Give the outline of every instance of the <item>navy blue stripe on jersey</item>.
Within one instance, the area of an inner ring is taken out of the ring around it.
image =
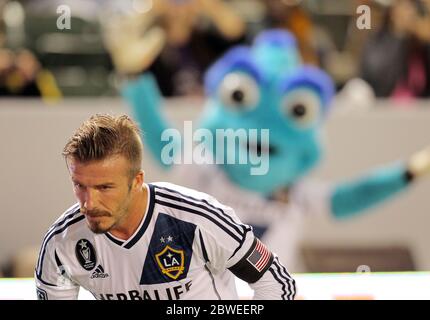
[[[290,275],[287,271],[285,267],[279,262],[279,258],[275,257],[273,264],[276,268],[280,277],[286,281],[288,286],[288,293],[289,291],[288,297],[287,295],[288,300],[293,300],[295,296],[296,292],[295,281]]]
[[[164,206],[169,207],[187,212],[201,216],[207,219],[212,222],[240,244],[245,240],[240,238],[234,234],[227,228],[212,216],[200,211],[195,210],[190,208],[178,205],[173,203],[162,201],[156,198],[155,202],[159,204]]]
[[[277,274],[276,270],[275,269],[272,263],[272,266],[268,269],[279,284],[281,284],[283,295],[282,293],[282,297],[281,295],[282,300],[286,300],[287,293],[286,288],[285,282],[281,280]]]
[[[155,199],[154,188],[152,184],[148,184],[149,190],[149,201],[147,215],[148,216],[144,217],[144,222],[142,226],[138,232],[124,247],[124,248],[128,249],[132,247],[134,244],[138,242],[141,237],[142,237],[149,225],[152,219],[153,211],[155,203]]]
[[[122,246],[124,242],[125,241],[123,241],[116,239],[113,237],[107,232],[106,231],[105,235],[107,238],[116,244],[120,246]]]
[[[66,212],[61,220],[53,224],[46,233],[46,234],[42,242],[43,243],[49,234],[55,229],[56,229],[61,226],[66,222],[69,220],[78,213],[80,212],[80,208],[78,203],[70,208],[70,210],[66,211]]]
[[[252,231],[252,229],[251,228],[247,228],[245,232],[245,234],[243,238],[243,240],[239,245],[234,251],[232,255],[229,257],[229,261],[234,255],[235,257],[235,255],[237,252],[238,251],[241,249],[245,241],[244,241],[246,238],[246,233],[250,231]]]
[[[43,268],[43,263],[46,251],[46,248],[49,241],[54,236],[63,232],[70,226],[85,219],[85,218],[84,214],[80,216],[71,220],[65,224],[62,228],[55,230],[49,235],[41,249],[41,253],[39,257],[40,262],[36,271],[36,275],[37,274],[39,279],[41,279]]]
[[[194,203],[185,199],[181,197],[177,197],[167,194],[159,192],[156,192],[156,195],[160,197],[179,202],[180,203],[184,203],[189,205],[206,211],[211,213],[216,216],[226,224],[232,227],[239,235],[239,236],[243,236],[243,231],[239,229],[237,225],[230,222],[225,219],[225,218],[215,211],[203,205]]]
[[[45,285],[50,286],[56,287],[57,285],[49,283],[43,280],[37,273],[36,271],[36,277],[39,281]]]
[[[215,281],[214,277],[212,273],[206,264],[205,266],[204,266],[206,270],[209,274],[210,275],[213,287],[214,290],[216,295],[217,295],[218,300],[221,300],[221,297],[216,287]]]
[[[66,222],[69,218],[73,216],[77,213],[80,212],[80,208],[79,203],[77,203],[71,207],[64,213],[63,218],[59,221],[53,224],[48,231],[47,234],[53,230],[54,229],[60,226]]]
[[[64,267],[63,264],[59,258],[57,254],[57,252],[58,251],[54,250],[55,260],[58,267],[60,271],[60,273],[62,276],[66,276],[66,272]]]
[[[292,300],[294,299],[296,292],[295,280],[290,276],[284,266],[281,265],[278,257],[275,257],[271,267],[270,266],[269,270],[277,281],[282,284],[283,295],[282,296],[283,299]],[[288,286],[288,290],[286,290],[286,285]]]
[[[226,215],[222,209],[213,206],[206,201],[193,198],[176,191],[166,188],[155,186],[156,190],[160,188],[177,194],[181,197],[177,197],[156,191],[156,202],[164,200],[168,201],[171,200],[179,202],[180,204],[169,202],[172,205],[176,205],[178,209],[182,209],[186,211],[194,213],[199,212],[210,220],[215,222],[214,217],[222,221],[215,223],[218,225],[223,224],[223,229],[226,230],[226,227],[231,227],[238,233],[239,237],[235,236],[234,239],[244,239],[247,231],[250,230],[250,227],[233,221],[233,219],[228,215]],[[187,204],[195,208],[195,210],[191,208],[181,206],[182,203]],[[212,208],[220,211],[220,213],[209,208],[202,203],[208,204]],[[190,202],[184,198],[189,198],[199,202],[199,203]],[[229,231],[228,234],[232,235],[232,231]],[[243,242],[240,240],[236,240],[240,243]],[[230,218],[227,221],[226,217]],[[239,229],[242,227],[243,231]]]
[[[199,235],[202,251],[203,256],[205,260],[205,262],[209,262],[209,260],[207,252],[202,236],[200,229],[199,231]]]
[[[219,214],[212,212],[217,215],[227,223],[233,227],[240,235],[241,231],[239,229],[240,226],[243,230],[242,232],[245,232],[246,226],[239,224],[233,220],[231,216],[227,214],[220,208],[213,205],[204,199],[198,199],[182,193],[178,191],[164,187],[154,186],[158,189],[162,189],[180,196],[183,200],[177,200],[202,208],[204,207],[205,209],[211,212],[208,206],[214,210],[219,211]],[[164,193],[156,192],[157,196],[159,194],[165,197],[169,196]],[[190,199],[199,203],[191,203],[184,199]],[[230,220],[230,223],[224,219]]]
[[[72,212],[68,213],[66,212],[63,218],[52,226],[48,231],[43,239],[40,252],[42,252],[42,250],[46,245],[46,243],[48,239],[52,232],[62,226],[66,222],[71,220],[74,216],[80,212],[80,207],[75,205],[68,211],[72,210]],[[41,260],[39,255],[39,259],[37,265],[37,270],[40,269],[40,264]]]
[[[281,270],[281,266],[275,261],[274,260],[273,265],[276,267],[277,273],[287,285],[288,289],[287,300],[293,300],[295,295],[295,287],[294,282],[290,281],[291,280],[282,275]]]
[[[55,259],[56,263],[59,268],[60,266],[61,268],[62,264],[57,254],[56,250],[54,251]]]

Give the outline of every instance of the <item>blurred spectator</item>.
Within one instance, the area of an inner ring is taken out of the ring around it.
[[[287,29],[295,35],[303,63],[316,65],[321,67],[327,71],[333,78],[339,89],[346,81],[356,75],[356,68],[348,48],[348,39],[355,38],[356,31],[349,27],[348,30],[342,30],[345,18],[351,15],[349,20],[349,26],[353,21],[355,26],[355,15],[350,13],[354,2],[344,3],[340,5],[341,9],[335,9],[326,2],[319,2],[310,7],[310,1],[292,0],[260,0],[265,5],[267,13],[263,20],[264,28],[276,28]],[[341,37],[342,46],[335,42],[337,36],[332,32],[336,30],[337,35]]]
[[[3,13],[5,4],[6,4],[7,0],[0,0],[0,48],[1,48],[5,45],[6,39],[6,29],[3,17]]]
[[[386,10],[385,0],[352,0],[350,10],[351,14],[345,30],[344,41],[340,47],[332,43],[326,46],[322,63],[323,68],[333,77],[338,89],[342,88],[351,80],[358,78],[360,75],[360,63],[364,45],[374,30],[379,30],[382,23],[384,14]],[[356,9],[363,5],[369,6],[370,12],[370,29],[358,29],[357,22],[358,15]]]
[[[374,89],[376,96],[383,97],[403,98],[430,97],[430,0],[394,0],[391,5],[386,11],[383,23],[380,29],[370,37],[364,47],[361,64],[361,75]]]
[[[34,271],[37,261],[39,250],[37,247],[30,245],[17,250],[7,262],[2,265],[0,272],[0,277],[25,278],[30,278],[34,276]]]
[[[39,96],[49,100],[61,98],[61,94],[57,86],[54,78],[50,72],[42,68],[39,62],[33,54],[29,51],[24,49],[15,54],[11,50],[5,49],[0,49],[0,96],[19,96],[30,97]]]
[[[207,67],[228,48],[242,41],[245,27],[245,23],[232,7],[222,0],[161,0],[157,1],[135,0],[130,14],[103,20],[104,25],[106,46],[110,52],[117,71],[123,74],[135,74],[149,69],[155,76],[163,95],[167,96],[182,95],[202,94],[202,76]]]
[[[39,249],[35,246],[26,246],[17,251],[12,258],[12,273],[13,277],[20,278],[29,278],[34,276],[34,269],[37,263],[38,253],[39,255]]]
[[[7,26],[7,47],[16,50],[20,48],[26,48],[36,57],[38,62],[43,68],[36,78],[39,89],[43,89],[42,97],[56,97],[59,92],[65,96],[89,96],[116,95],[112,73],[112,66],[108,54],[103,46],[101,34],[97,17],[101,11],[101,1],[97,0],[21,0],[19,5],[16,1],[10,1],[9,7],[6,11],[14,22],[14,28]],[[105,0],[104,5],[113,7],[113,0]],[[15,12],[21,12],[22,18],[17,20]],[[116,1],[118,9],[124,1]],[[22,41],[15,40],[20,33]]]
[[[215,30],[211,28],[205,29],[197,29],[193,30],[187,43],[178,46],[167,43],[166,45],[149,69],[155,76],[164,96],[187,95],[199,95],[203,94],[203,74],[208,67],[224,52],[231,47],[241,42],[242,38],[235,40],[230,40],[226,39]]]
[[[6,9],[8,4],[13,3],[6,0],[0,0],[0,96],[24,96],[28,97],[35,96],[39,96],[47,100],[58,99],[61,95],[54,78],[50,72],[43,69],[38,60],[33,53],[26,49],[22,49],[13,51],[5,47],[8,43],[11,36],[8,32],[8,27],[5,22],[6,18]],[[11,15],[10,7],[7,15]]]
[[[287,29],[295,35],[302,58],[305,63],[310,64],[319,65],[320,63],[318,55],[318,46],[315,31],[315,26],[311,19],[311,17],[299,0],[262,0],[267,7],[267,15],[265,19],[265,26],[271,28],[278,28]]]

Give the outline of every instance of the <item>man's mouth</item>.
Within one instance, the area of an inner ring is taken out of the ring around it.
[[[91,215],[87,214],[86,216],[90,218],[95,218],[104,217],[108,215]]]
[[[84,210],[81,210],[82,213],[86,216],[90,218],[106,217],[110,216],[110,214],[105,212],[96,212],[98,213],[92,212],[88,212]]]

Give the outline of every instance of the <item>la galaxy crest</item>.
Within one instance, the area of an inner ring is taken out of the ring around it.
[[[176,280],[180,275],[184,273],[184,267],[185,257],[184,250],[179,250],[171,248],[169,245],[166,245],[163,250],[155,255],[156,260],[163,274],[167,275],[170,279]]]
[[[95,268],[97,262],[96,253],[96,252],[93,245],[86,239],[81,239],[76,243],[75,250],[76,258],[80,264],[85,270],[89,271]]]
[[[192,223],[186,222],[160,212],[158,215],[149,245],[142,270],[140,282],[141,285],[149,285],[166,283],[186,279],[188,274],[193,254],[193,247],[196,225]]]

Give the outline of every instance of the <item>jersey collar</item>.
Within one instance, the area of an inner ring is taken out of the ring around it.
[[[150,222],[152,218],[155,201],[155,197],[154,186],[148,183],[148,204],[147,209],[143,218],[140,225],[134,234],[127,240],[122,240],[113,236],[113,235],[108,232],[105,233],[105,235],[109,240],[118,245],[127,249],[131,248],[138,242],[145,232],[148,227]]]

